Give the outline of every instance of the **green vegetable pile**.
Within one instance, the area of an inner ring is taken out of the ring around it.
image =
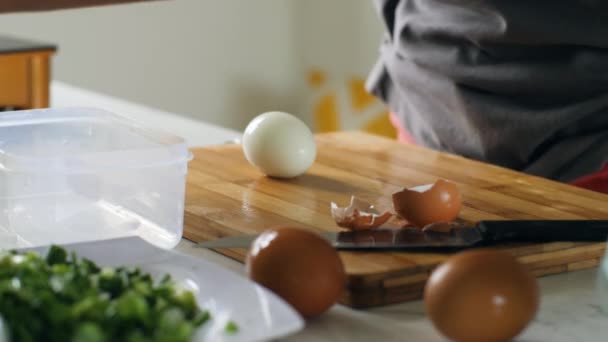
[[[144,341],[168,341],[175,342],[191,340],[196,329],[212,318],[210,313],[199,308],[192,292],[178,289],[169,274],[156,283],[149,274],[144,274],[137,268],[101,268],[93,262],[83,258],[79,259],[73,252],[69,258],[65,249],[52,245],[45,258],[34,252],[20,253],[13,251],[0,253],[0,314],[8,328],[10,341],[72,341],[76,342],[121,341],[131,342]],[[237,332],[237,326],[230,321],[225,330],[230,333]]]

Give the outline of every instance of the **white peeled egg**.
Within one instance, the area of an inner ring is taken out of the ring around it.
[[[274,111],[260,114],[251,121],[246,128],[242,140],[242,146],[246,159],[255,167],[268,176],[282,178],[293,178],[305,173],[314,163],[316,156],[316,145],[313,134],[307,125],[301,120],[293,115],[283,112]]]

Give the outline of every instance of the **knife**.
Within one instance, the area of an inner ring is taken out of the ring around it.
[[[433,230],[431,225],[426,227],[430,229],[423,230],[416,228],[392,229],[377,229],[353,231],[329,232],[322,232],[318,234],[328,240],[335,248],[344,250],[373,249],[417,250],[432,249],[461,249],[506,242],[527,242],[532,243],[569,241],[574,242],[606,242],[608,235],[608,220],[483,220],[471,227],[464,224],[452,224],[452,229],[448,231]],[[198,243],[196,247],[207,248],[248,248],[258,235],[240,235]],[[438,223],[438,228],[446,223]]]

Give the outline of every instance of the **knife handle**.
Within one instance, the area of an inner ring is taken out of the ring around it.
[[[479,221],[478,228],[485,241],[491,242],[508,241],[531,242],[584,241],[591,242],[606,242],[608,238],[608,220],[495,220]]]

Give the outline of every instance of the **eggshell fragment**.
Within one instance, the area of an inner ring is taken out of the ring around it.
[[[361,230],[378,228],[390,220],[393,216],[392,212],[387,211],[380,213],[373,205],[354,196],[351,196],[350,204],[346,207],[340,207],[334,202],[331,203],[331,214],[337,225],[341,227],[353,230]]]
[[[445,180],[439,179],[435,183],[402,190],[393,194],[392,197],[395,212],[408,221],[421,228],[430,224],[440,222],[450,222],[458,217],[462,204],[462,196],[456,184]]]

